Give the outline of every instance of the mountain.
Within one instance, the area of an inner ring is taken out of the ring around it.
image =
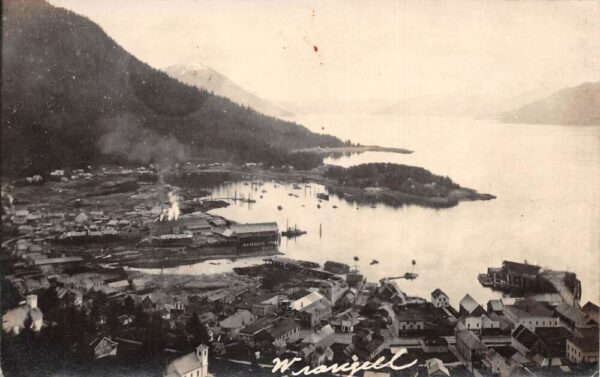
[[[165,71],[168,75],[184,83],[213,93],[220,96],[225,97],[240,105],[249,107],[261,113],[276,117],[290,117],[295,114],[282,109],[250,92],[240,87],[228,78],[220,73],[205,65],[198,63],[193,65],[176,65],[166,68]]]
[[[537,101],[532,102],[512,111],[503,113],[498,116],[502,122],[513,123],[547,124],[570,125],[600,125],[600,81],[596,82],[588,82],[574,87],[563,89]]]
[[[230,100],[182,83],[140,61],[117,44],[97,25],[86,18],[61,8],[54,7],[42,0],[9,0],[3,2],[2,53],[2,94],[1,115],[2,137],[2,173],[7,175],[41,173],[54,168],[82,166],[110,161],[127,162],[174,161],[196,156],[274,163],[281,162],[289,156],[289,150],[314,146],[340,146],[342,141],[332,136],[315,134],[302,126],[267,116],[234,103]]]
[[[380,110],[374,114],[379,115],[411,115],[434,116],[479,117],[493,117],[500,112],[508,111],[529,102],[542,97],[553,91],[544,85],[540,87],[517,95],[508,96],[497,94],[491,94],[480,88],[471,88],[465,89],[449,94],[420,96],[418,97],[410,97]]]

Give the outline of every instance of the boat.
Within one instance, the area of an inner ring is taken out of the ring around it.
[[[321,205],[319,204],[317,204],[317,208],[320,209],[321,207]]]
[[[278,205],[277,208],[280,212],[283,208],[281,205]]]
[[[220,265],[220,263],[214,262],[209,262],[209,264],[214,265]]]
[[[294,189],[298,190],[302,188],[297,184],[293,184],[292,188],[293,186],[293,190]]]
[[[317,198],[322,200],[326,200],[328,201],[329,199],[329,195],[324,193],[317,193]]]
[[[371,265],[379,264],[379,261],[375,259],[373,259],[370,264]]]
[[[335,209],[339,208],[335,205],[333,205],[333,208]]]
[[[407,272],[404,274],[404,278],[409,280],[413,280],[417,278],[418,276],[418,274],[417,273]]]
[[[299,229],[297,228],[292,228],[288,227],[287,230],[281,232],[282,236],[289,238],[294,238],[305,234],[308,232]]]

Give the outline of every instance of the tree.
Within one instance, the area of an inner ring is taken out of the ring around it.
[[[202,344],[208,344],[210,337],[208,330],[205,325],[200,322],[196,312],[194,312],[188,321],[186,325],[186,330],[190,339],[191,343],[195,346]]]

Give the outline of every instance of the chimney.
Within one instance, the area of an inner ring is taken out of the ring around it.
[[[26,301],[27,307],[28,305],[30,309],[34,309],[37,308],[37,302],[38,298],[37,295],[29,295],[26,297]]]

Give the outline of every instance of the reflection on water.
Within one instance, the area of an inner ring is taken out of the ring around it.
[[[291,258],[318,261],[334,260],[353,265],[353,256],[359,256],[358,267],[371,281],[412,271],[411,260],[416,259],[415,271],[420,275],[416,280],[401,282],[408,294],[427,297],[434,288],[441,287],[456,305],[467,291],[483,303],[496,294],[478,285],[476,277],[490,266],[499,266],[504,259],[528,262],[555,269],[566,269],[577,273],[583,284],[583,300],[596,300],[599,295],[600,193],[600,128],[511,125],[459,119],[444,120],[367,117],[359,124],[354,116],[349,124],[342,118],[318,118],[319,122],[309,119],[299,121],[310,127],[326,123],[328,132],[345,131],[343,137],[371,144],[403,147],[416,151],[411,155],[371,152],[326,161],[333,164],[348,166],[366,162],[385,161],[421,166],[437,174],[449,175],[456,183],[498,196],[492,201],[464,202],[453,208],[439,210],[410,206],[395,209],[384,205],[361,206],[333,197],[320,203],[315,194],[326,191],[322,186],[313,184],[296,189],[291,185],[265,181],[262,186],[240,183],[225,185],[214,190],[213,197],[241,195],[255,199],[256,203],[236,203],[213,212],[239,222],[277,221],[281,229],[296,225],[309,233],[296,239],[282,239],[281,251]],[[260,258],[216,265],[205,263],[169,269],[168,272],[195,273],[222,272],[234,266],[260,262]],[[356,125],[373,125],[380,132],[376,134]],[[371,259],[379,259],[379,265],[370,265]]]

